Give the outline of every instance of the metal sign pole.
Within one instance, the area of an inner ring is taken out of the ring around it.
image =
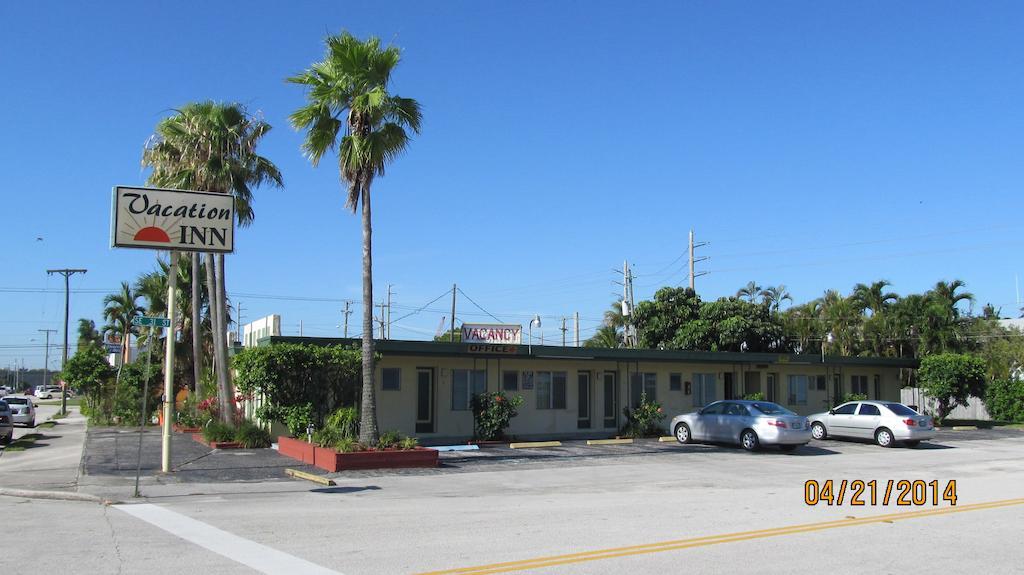
[[[171,445],[172,421],[174,413],[174,385],[175,323],[179,253],[175,251],[170,251],[170,266],[168,274],[168,318],[171,324],[166,339],[164,386],[163,421],[162,438],[162,471],[166,473],[171,471]]]
[[[149,330],[148,348],[142,402],[142,410],[140,418],[139,440],[138,444],[137,463],[137,469],[135,483],[134,497],[140,497],[139,486],[139,482],[141,471],[141,459],[143,439],[143,435],[145,428],[148,404],[148,387],[150,378],[152,351],[154,340],[155,327],[151,326]]]

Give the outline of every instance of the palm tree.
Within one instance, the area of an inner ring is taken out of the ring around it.
[[[611,308],[605,311],[603,321],[605,326],[609,326],[615,328],[616,330],[625,326],[627,322],[626,317],[623,313],[623,299],[619,299],[611,303]]]
[[[787,290],[785,285],[780,284],[779,286],[765,288],[758,293],[763,298],[763,302],[768,304],[771,311],[778,313],[783,301],[793,301],[792,297]]]
[[[79,351],[91,346],[101,346],[103,342],[102,334],[97,329],[94,321],[86,318],[80,318],[78,327],[77,350]]]
[[[971,292],[963,292],[957,293],[958,289],[966,287],[966,283],[958,279],[956,279],[951,282],[938,281],[931,292],[938,301],[948,306],[957,318],[961,313],[957,307],[960,301],[966,301],[973,304],[974,296]]]
[[[105,319],[109,322],[103,331],[121,337],[121,354],[122,364],[130,363],[130,340],[133,333],[132,319],[143,312],[143,308],[137,305],[138,296],[127,282],[122,282],[120,291],[106,296],[103,301],[105,308],[103,314]]]
[[[155,133],[144,149],[142,163],[153,170],[147,183],[157,186],[231,194],[234,198],[236,218],[240,227],[247,227],[253,220],[253,189],[265,185],[283,187],[282,175],[273,163],[256,153],[257,145],[272,127],[260,118],[250,116],[241,104],[206,102],[188,104],[158,124]],[[207,254],[205,261],[207,288],[210,292],[212,325],[221,413],[225,421],[230,421],[232,392],[228,378],[227,329],[228,322],[224,255]],[[192,278],[198,282],[198,273]]]
[[[617,329],[610,325],[603,325],[597,330],[593,336],[584,342],[584,347],[593,348],[619,348],[622,344],[622,339],[621,335]]]
[[[753,281],[750,281],[742,288],[737,291],[736,296],[738,298],[746,298],[749,302],[754,302],[756,298],[762,291],[762,287]]]
[[[890,305],[899,299],[898,294],[891,292],[885,292],[885,288],[893,284],[886,280],[880,280],[874,282],[869,285],[861,283],[856,284],[853,290],[852,296],[861,310],[870,310],[874,316],[881,313]]]
[[[386,166],[405,150],[411,140],[406,128],[419,133],[421,121],[420,106],[415,100],[388,94],[388,84],[392,72],[400,61],[400,51],[395,47],[382,48],[377,37],[362,41],[346,32],[326,38],[326,53],[324,59],[287,81],[306,86],[307,104],[289,116],[293,126],[306,132],[302,149],[315,167],[326,153],[337,148],[341,178],[347,185],[346,207],[354,212],[362,202],[362,281],[363,285],[362,388],[360,440],[365,443],[376,443],[378,436],[374,387],[374,350],[373,333],[371,187],[374,178],[384,175]]]

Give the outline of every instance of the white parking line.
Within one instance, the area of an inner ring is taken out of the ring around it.
[[[283,552],[235,535],[186,516],[152,504],[131,504],[112,506],[119,510],[162,529],[178,537],[261,572],[272,575],[299,573],[317,575],[341,575],[340,573]]]

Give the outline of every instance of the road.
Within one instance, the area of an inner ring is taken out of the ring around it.
[[[650,455],[481,468],[475,472],[364,476],[339,479],[339,486],[327,489],[298,481],[194,484],[150,490],[142,505],[106,506],[87,503],[0,498],[0,508],[61,542],[60,553],[33,555],[34,565],[23,572],[180,573],[184,570],[223,573],[281,572],[410,573],[464,569],[463,573],[531,572],[542,573],[742,573],[828,570],[837,573],[926,572],[985,568],[988,572],[1013,573],[1024,568],[1024,432],[1007,432],[1000,438],[951,439],[924,449],[883,449],[867,444],[825,441],[797,456],[771,452],[752,454],[729,448],[695,445]],[[957,504],[920,507],[805,505],[804,484],[809,479],[921,480],[957,481]]]

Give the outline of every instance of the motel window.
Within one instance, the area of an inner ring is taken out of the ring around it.
[[[534,382],[536,393],[537,409],[567,409],[566,391],[567,383],[567,372],[560,372],[538,371],[534,373]]]
[[[817,375],[815,378],[816,386],[816,390],[821,391],[826,391],[827,383],[827,379],[825,375]]]
[[[486,370],[474,370],[452,369],[452,411],[470,410],[473,396],[486,392]]]
[[[678,373],[671,373],[670,376],[670,391],[682,391],[682,374]]]
[[[788,405],[807,405],[807,396],[809,380],[808,376],[804,375],[790,375],[788,378]]]
[[[868,393],[868,378],[864,375],[851,375],[851,393],[864,395],[866,397]]]
[[[694,373],[692,389],[693,393],[693,403],[694,407],[702,407],[716,401],[716,377],[714,373]]]
[[[382,368],[382,390],[400,390],[400,368]]]
[[[642,396],[646,395],[647,401],[652,402],[657,400],[656,393],[656,373],[633,373],[630,377],[630,408],[637,408],[641,405]]]
[[[502,377],[504,391],[518,391],[519,381],[519,371],[504,371]]]

